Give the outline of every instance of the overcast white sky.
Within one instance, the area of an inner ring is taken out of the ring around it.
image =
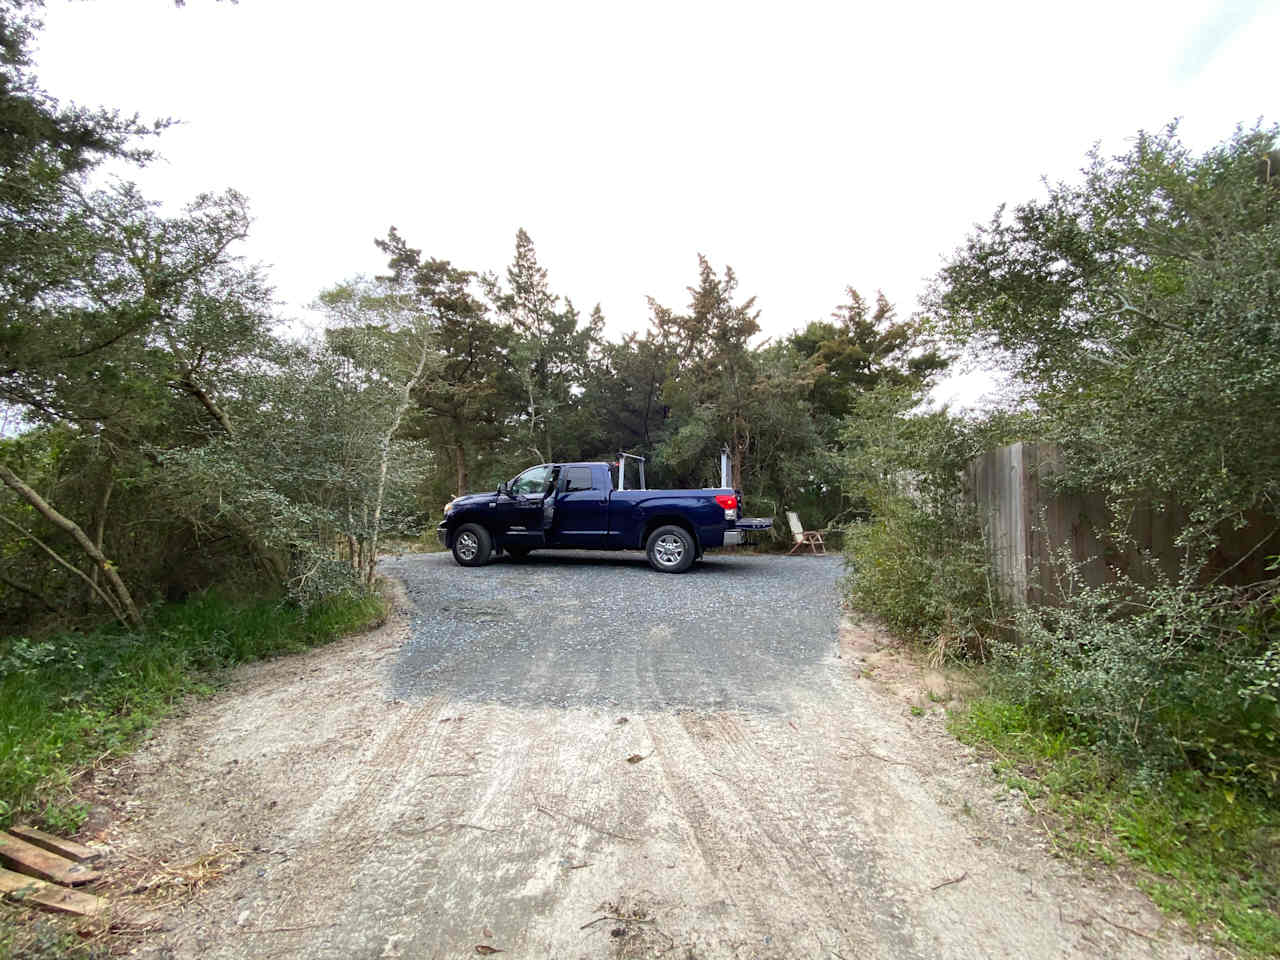
[[[570,296],[584,313],[600,301],[614,333],[645,326],[647,293],[672,306],[684,306],[699,252],[737,271],[743,293],[756,295],[766,333],[782,334],[828,314],[851,284],[869,296],[879,287],[906,313],[944,257],[999,204],[1041,194],[1040,177],[1071,178],[1094,140],[1117,153],[1138,128],[1158,128],[1177,115],[1190,142],[1206,147],[1261,116],[1276,121],[1280,1],[1188,2],[962,3],[460,2],[369,0],[192,0],[181,10],[169,0],[49,0],[37,54],[38,73],[46,89],[65,100],[182,119],[159,143],[165,160],[136,177],[151,197],[179,203],[201,191],[232,186],[249,196],[257,222],[246,255],[269,264],[285,316],[296,316],[324,285],[384,266],[372,242],[394,223],[412,245],[471,270],[502,270],[511,259],[516,228],[529,230],[555,292]]]

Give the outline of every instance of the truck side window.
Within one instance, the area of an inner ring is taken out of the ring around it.
[[[525,471],[512,481],[510,488],[513,495],[532,495],[541,494],[545,492],[549,483],[553,481],[553,467],[549,465],[541,465],[529,469]]]
[[[567,467],[566,474],[565,493],[593,490],[590,467]]]

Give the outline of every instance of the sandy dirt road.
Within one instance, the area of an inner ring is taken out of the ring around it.
[[[243,669],[228,688],[166,725],[132,761],[129,790],[107,832],[118,858],[179,865],[219,851],[236,866],[178,909],[139,949],[151,957],[473,958],[485,946],[511,957],[957,958],[1208,957],[1136,892],[1115,879],[1088,878],[1052,855],[1031,815],[1003,795],[976,757],[946,734],[940,707],[914,717],[897,690],[861,674],[877,638],[856,624],[839,631],[836,560],[729,557],[683,578],[651,574],[641,561],[596,565],[584,557],[462,571],[439,554],[389,563],[398,610],[381,630],[297,657]]]

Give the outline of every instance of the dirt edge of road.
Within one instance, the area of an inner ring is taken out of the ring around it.
[[[113,945],[153,958],[308,955],[351,905],[332,901],[349,874],[355,890],[363,863],[424,834],[427,852],[445,862],[444,843],[488,844],[503,815],[479,816],[474,798],[447,791],[475,788],[480,763],[535,786],[547,805],[519,828],[523,844],[539,829],[581,849],[581,866],[594,862],[623,878],[652,868],[562,801],[552,805],[553,774],[585,713],[557,720],[500,709],[492,722],[439,696],[414,704],[388,698],[385,669],[409,638],[412,609],[399,582],[388,583],[389,616],[378,629],[293,656],[236,668],[213,696],[189,701],[130,759],[88,772],[77,788],[96,807],[83,839],[110,847],[107,893],[116,905]],[[872,837],[866,851],[889,867],[886,903],[921,883],[954,897],[948,913],[960,939],[992,931],[1008,939],[1020,919],[1005,917],[974,884],[978,874],[1008,871],[997,883],[1005,901],[1022,884],[1027,898],[1053,900],[1061,924],[1037,956],[1221,957],[1157,911],[1124,875],[1053,859],[1043,827],[994,778],[982,754],[957,742],[946,729],[946,710],[971,693],[962,676],[933,669],[867,621],[844,618],[832,666],[844,709],[856,704],[867,780],[853,797],[873,805],[899,787],[954,821],[951,826],[920,823],[920,836],[935,834],[954,861],[911,864],[899,875],[891,871],[914,841],[910,824],[893,823],[890,798],[867,818],[890,832],[892,851]],[[633,765],[637,773],[660,774],[678,797],[702,792],[752,813],[763,841],[791,795],[730,788],[744,771],[727,765],[725,747],[739,749],[751,769],[786,759],[791,729],[797,754],[846,738],[812,701],[790,717],[758,718],[749,732],[734,715],[674,718],[632,716],[632,723],[587,739],[581,753],[597,750],[610,737],[646,736],[679,760],[663,767],[660,758]],[[597,948],[554,956],[648,956],[650,948],[675,943],[692,956],[787,956],[786,944],[752,953],[734,937],[704,938],[698,926],[713,920],[683,908],[663,929],[655,920],[665,906],[661,896],[623,902],[585,872],[572,873],[587,889],[538,930],[544,944],[563,944],[596,902],[621,916]],[[934,919],[900,934],[896,914],[838,928],[848,936],[876,938],[872,956],[915,956],[912,937],[941,935]],[[731,844],[718,810],[664,823],[663,850],[695,849],[702,831]],[[418,956],[407,933],[395,933],[385,920],[365,934],[369,957]],[[721,911],[725,888],[712,867],[690,868],[684,904],[701,899]],[[440,791],[428,824],[409,807],[424,795],[400,789],[406,769],[429,769],[423,784]],[[525,725],[545,724],[550,766],[529,765]],[[626,799],[601,795],[596,810],[622,824]],[[514,740],[520,771],[492,745]],[[954,820],[976,845],[971,863],[956,856],[966,848]],[[774,741],[775,754],[761,755],[747,734]],[[814,903],[840,904],[834,889],[814,892]],[[800,899],[812,877],[802,873],[790,878]],[[548,884],[578,863],[544,868]],[[485,929],[447,933],[482,944]],[[971,956],[958,941],[936,955]],[[721,781],[699,783],[691,779],[699,766]],[[366,913],[386,915],[385,901],[370,901]],[[697,752],[703,736],[710,737],[716,753]],[[286,887],[272,888],[276,876],[288,873]]]
[[[1196,938],[1185,921],[1173,914],[1163,913],[1140,892],[1143,878],[1140,869],[1126,863],[1107,864],[1097,859],[1064,851],[1053,838],[1069,826],[1052,813],[1030,808],[1029,800],[1007,786],[995,770],[996,752],[963,744],[946,727],[953,714],[964,711],[969,703],[983,693],[971,670],[952,664],[938,664],[930,653],[892,635],[888,629],[868,617],[845,614],[840,625],[840,656],[852,661],[852,669],[878,692],[886,703],[898,706],[905,723],[929,727],[937,734],[940,749],[960,752],[975,769],[971,792],[961,804],[967,814],[988,825],[999,824],[1010,831],[1006,840],[1011,846],[1036,847],[1060,860],[1082,879],[1102,890],[1124,890],[1149,903],[1152,917],[1159,917],[1158,931],[1198,943],[1208,956],[1229,958],[1235,955],[1205,938]]]

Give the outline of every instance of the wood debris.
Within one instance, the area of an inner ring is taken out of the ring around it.
[[[78,862],[88,862],[95,861],[101,856],[100,852],[77,842],[64,839],[31,827],[17,826],[10,828],[9,833],[36,846],[63,857]]]
[[[106,902],[101,898],[29,876],[0,868],[0,895],[9,900],[40,907],[50,911],[89,917],[98,915],[105,908]]]
[[[52,852],[11,834],[0,831],[0,863],[14,871],[54,883],[69,885],[83,884],[99,879],[101,875],[99,871]]]
[[[931,890],[935,891],[943,887],[963,881],[967,878],[967,871],[963,871],[960,875],[950,878],[945,879],[935,885],[931,886]]]

